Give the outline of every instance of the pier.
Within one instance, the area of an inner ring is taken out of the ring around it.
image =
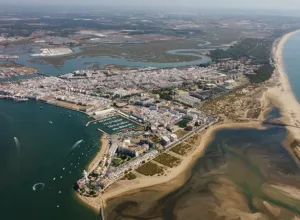
[[[100,210],[100,218],[101,220],[105,220],[104,209],[104,207],[101,207]]]
[[[107,133],[99,128],[97,130],[107,135],[109,135]]]
[[[101,206],[100,211],[100,215],[99,216],[101,220],[105,220],[106,219],[105,216],[105,209],[106,205],[104,200],[101,198],[101,201],[100,208]]]
[[[97,128],[100,131],[106,134],[111,135],[116,134],[122,132],[127,129],[133,129],[133,128],[138,126],[138,124],[137,123],[126,118],[118,114],[114,114],[116,115],[111,115],[107,117],[102,117],[99,119],[94,120],[90,121],[86,124],[86,127],[93,123],[97,122],[98,123]]]
[[[105,118],[107,118],[113,116],[118,115],[123,118],[138,125],[143,126],[142,124],[129,118],[130,117],[126,114],[118,110],[117,111],[116,109],[114,114],[110,114],[110,113],[106,115],[104,115],[100,117],[95,119],[88,122],[87,123],[85,126],[88,127],[91,123],[99,121]]]

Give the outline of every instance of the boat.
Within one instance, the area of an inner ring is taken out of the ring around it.
[[[53,124],[53,122],[51,121],[48,122],[51,124]]]
[[[43,109],[42,105],[40,108],[41,109]]]

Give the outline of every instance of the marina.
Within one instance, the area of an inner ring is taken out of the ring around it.
[[[153,190],[153,209],[149,216],[131,212],[133,206],[126,206],[128,200],[136,202],[141,207],[150,207],[143,191],[143,187],[137,187],[140,192],[129,197],[117,194],[117,200],[109,200],[107,210],[101,209],[100,214],[102,219],[116,215],[120,218],[153,218],[152,214],[169,219],[182,209],[171,205],[178,204],[188,208],[182,201],[185,196],[193,201],[193,196],[203,191],[214,193],[205,183],[219,184],[214,178],[220,176],[232,181],[243,190],[249,192],[249,197],[254,200],[265,198],[263,185],[267,182],[261,172],[252,168],[258,165],[250,158],[260,159],[258,152],[265,153],[266,158],[284,158],[285,164],[277,164],[283,170],[287,164],[289,170],[298,172],[280,143],[283,141],[290,126],[286,123],[264,122],[273,125],[262,131],[257,129],[221,129],[216,134],[203,157],[198,158],[199,154],[193,154],[193,150],[206,149],[197,144],[205,132],[213,129],[215,124],[221,121],[218,114],[200,109],[201,104],[213,98],[238,90],[248,83],[248,75],[256,76],[262,64],[252,65],[256,58],[249,55],[249,61],[243,58],[232,59],[223,54],[228,47],[218,47],[221,43],[203,41],[193,49],[164,48],[163,53],[176,56],[189,56],[191,61],[182,62],[160,61],[149,62],[138,59],[129,59],[126,54],[111,56],[93,56],[76,54],[83,52],[80,48],[70,46],[65,50],[46,49],[42,55],[47,56],[32,58],[30,54],[39,52],[41,48],[48,48],[27,43],[20,51],[18,47],[7,56],[15,56],[15,66],[21,65],[33,67],[37,72],[28,76],[21,72],[10,73],[11,69],[3,68],[1,98],[18,101],[1,100],[0,123],[0,172],[6,177],[0,184],[2,215],[4,219],[19,219],[24,216],[29,219],[71,219],[78,220],[99,218],[99,209],[94,210],[87,206],[87,199],[94,198],[100,200],[102,205],[107,202],[101,196],[123,181],[144,177],[148,184],[152,182],[151,175],[155,179],[176,177],[174,170],[183,161],[198,159],[191,171],[192,184],[188,181],[176,190],[167,195],[166,203],[156,206],[155,197],[160,190]],[[211,62],[214,56],[210,52],[215,48],[219,48],[220,62]],[[262,40],[251,40],[250,47],[263,45]],[[290,209],[289,205],[268,196],[268,198]],[[107,65],[113,65],[132,68],[119,68],[103,69]],[[259,114],[260,108],[257,104],[253,109],[252,115]],[[177,172],[188,170],[187,161]],[[135,185],[130,182],[123,190],[129,189]],[[248,120],[261,126],[260,120]],[[161,213],[162,208],[173,213]],[[60,55],[54,58],[47,58],[48,55]],[[207,210],[206,203],[198,202]],[[85,195],[86,201],[77,198]],[[247,182],[248,177],[253,178],[253,182]],[[171,186],[172,182],[166,182],[167,187]],[[260,166],[274,172],[279,171]],[[63,55],[70,52],[68,59]],[[6,48],[0,49],[6,54]],[[56,59],[56,65],[50,62]],[[225,107],[219,105],[213,109]],[[122,216],[125,211],[129,216]]]
[[[110,135],[116,134],[120,132],[126,132],[126,130],[130,130],[136,127],[138,125],[128,120],[121,116],[117,115],[116,116],[112,116],[107,118],[102,119],[96,122],[97,127],[107,134]]]

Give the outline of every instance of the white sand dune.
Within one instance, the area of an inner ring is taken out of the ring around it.
[[[291,89],[288,78],[285,71],[282,53],[283,48],[288,39],[293,35],[299,31],[297,31],[286,34],[280,40],[276,42],[273,48],[273,56],[275,61],[276,69],[272,78],[273,81],[276,82],[276,86],[269,88],[267,92],[265,93],[265,97],[268,98],[279,108],[283,118],[282,120],[286,123],[292,125],[300,125],[300,106]],[[287,127],[288,130],[293,134],[296,139],[300,138],[300,129],[292,127]]]

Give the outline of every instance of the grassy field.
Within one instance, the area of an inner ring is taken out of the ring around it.
[[[181,155],[185,155],[190,152],[193,148],[194,147],[190,145],[185,143],[181,143],[177,145],[171,149],[171,151],[177,154]]]
[[[162,175],[164,173],[164,169],[161,167],[151,162],[148,162],[146,163],[140,167],[136,169],[137,172],[146,176]]]
[[[132,180],[137,178],[137,176],[131,172],[127,174],[121,179],[124,180]]]
[[[182,128],[185,128],[190,121],[191,120],[188,120],[184,119],[175,124]]]
[[[153,160],[159,163],[172,168],[173,167],[175,167],[179,165],[181,161],[180,159],[170,155],[171,154],[164,153],[160,155]]]
[[[113,166],[117,167],[118,166],[126,162],[127,162],[133,158],[129,156],[124,154],[116,154],[115,157],[112,162],[113,162]]]

